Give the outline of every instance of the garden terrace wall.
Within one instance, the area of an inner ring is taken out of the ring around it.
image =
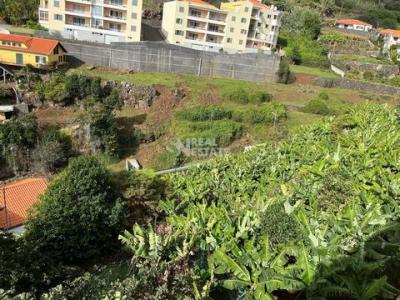
[[[313,83],[318,86],[326,88],[339,88],[356,90],[374,93],[379,94],[393,95],[400,96],[400,88],[395,87],[387,85],[361,81],[353,80],[342,78],[316,78]]]
[[[399,75],[399,68],[397,65],[383,64],[364,63],[352,60],[342,60],[338,59],[333,61],[333,64],[342,67],[342,69],[349,70],[357,70],[362,72],[366,72],[379,73],[386,77],[394,76]]]
[[[149,72],[162,72],[167,73],[190,74],[201,76],[217,77],[228,78],[251,81],[261,81],[274,82],[278,79],[276,74],[279,68],[280,60],[280,56],[273,54],[256,53],[248,54],[235,54],[215,53],[205,52],[159,42],[117,43],[110,45],[64,40],[62,44],[68,52],[68,58],[71,63],[83,63],[98,66],[121,69],[127,69],[138,72],[144,71]]]

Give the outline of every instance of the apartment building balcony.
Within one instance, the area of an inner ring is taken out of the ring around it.
[[[221,45],[223,41],[223,37],[215,36],[208,34],[206,37],[206,38],[205,42],[209,44],[217,45]]]
[[[211,30],[204,27],[196,26],[198,27],[192,26],[188,26],[187,29],[187,31],[204,34],[212,34],[214,35],[223,37],[224,35],[224,31],[220,30],[221,31],[215,30]]]
[[[66,0],[66,6],[68,2],[75,3],[90,5],[92,4],[92,0]]]
[[[127,5],[126,1],[110,0],[104,0],[103,5],[104,7],[117,9],[122,10],[127,10]]]
[[[65,12],[66,15],[69,15],[78,16],[90,18],[91,16],[90,11],[81,10],[73,9],[66,9]]]
[[[104,20],[108,20],[113,22],[126,23],[127,17],[126,19],[126,14],[119,11],[116,11],[112,9],[107,9],[109,8],[105,9],[104,10],[104,16],[102,17]]]

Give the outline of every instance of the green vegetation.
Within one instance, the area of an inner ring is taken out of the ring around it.
[[[67,169],[54,179],[43,196],[39,205],[34,209],[33,214],[26,226],[24,237],[35,252],[63,262],[77,262],[105,252],[107,248],[107,242],[117,235],[123,223],[123,205],[118,199],[117,189],[112,182],[110,173],[93,157],[82,156],[71,161]]]
[[[37,9],[39,5],[39,0],[0,0],[0,17],[6,21],[11,24],[20,25],[25,24],[36,25],[35,21],[37,21]]]
[[[168,192],[152,179],[152,175],[139,176],[133,172],[118,183],[124,194],[123,199],[131,198],[131,206],[138,208],[136,202],[157,200],[158,206],[150,211],[158,217],[156,223],[152,217],[120,235],[120,239],[125,248],[133,257],[131,269],[125,264],[117,264],[81,276],[68,279],[53,289],[46,289],[50,297],[66,298],[86,295],[89,299],[110,298],[114,296],[138,299],[146,298],[194,299],[198,298],[217,299],[225,298],[272,299],[277,292],[283,297],[303,297],[308,299],[340,297],[346,299],[393,299],[399,292],[395,287],[400,260],[398,253],[399,242],[398,167],[393,163],[400,154],[398,112],[394,107],[379,105],[365,104],[351,107],[347,113],[301,129],[290,140],[274,145],[268,143],[244,153],[224,156],[192,168],[186,172],[165,177]],[[0,253],[14,258],[15,241],[2,234],[0,243],[7,250]],[[67,193],[48,193],[45,198],[53,195],[62,200]],[[41,213],[40,208],[38,212],[44,221],[54,219],[51,215]],[[63,179],[67,182],[78,179],[71,173]],[[14,266],[3,264],[0,268],[1,273]],[[7,287],[10,276],[0,278]],[[40,239],[48,239],[47,232],[48,228]],[[318,98],[330,100],[322,93]],[[87,229],[82,228],[80,232],[86,235]],[[86,223],[77,219],[78,226]],[[60,242],[54,242],[50,249]]]
[[[171,176],[174,194],[160,205],[167,217],[166,222],[171,229],[170,233],[159,235],[150,228],[146,231],[135,227],[132,233],[126,233],[122,239],[129,247],[136,258],[173,264],[189,258],[192,266],[182,270],[181,275],[190,272],[195,282],[191,297],[200,292],[202,296],[233,295],[258,299],[262,296],[268,300],[276,290],[288,290],[311,297],[327,297],[332,291],[349,299],[372,299],[376,296],[390,299],[397,291],[389,284],[394,277],[389,277],[400,262],[398,256],[390,258],[397,251],[397,247],[384,249],[380,248],[382,238],[398,245],[398,217],[395,191],[389,192],[387,183],[395,184],[397,169],[386,164],[399,154],[391,144],[397,141],[398,129],[397,114],[393,108],[374,105],[355,106],[345,117],[326,121],[319,125],[303,129],[290,140],[275,147],[269,145],[258,148],[248,153],[218,159],[183,175]],[[367,165],[359,159],[360,155],[373,159]],[[271,226],[275,217],[278,227]],[[370,263],[375,266],[367,272]],[[373,174],[381,174],[381,179]]]
[[[329,71],[330,70],[325,70],[318,68],[305,66],[301,65],[301,66],[296,65],[292,65],[290,68],[293,73],[300,73],[307,74],[320,77],[327,78],[333,78],[337,77],[334,73]]]

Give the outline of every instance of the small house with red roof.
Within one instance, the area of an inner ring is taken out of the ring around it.
[[[400,57],[400,30],[386,29],[379,31],[379,35],[383,40],[384,41],[383,50],[386,54],[387,53],[393,48],[397,49],[398,56]]]
[[[34,67],[41,68],[65,63],[65,57],[66,51],[59,41],[55,40],[20,35],[8,34],[0,34],[0,64],[20,66],[32,65]]]
[[[0,230],[18,233],[22,231],[25,223],[26,223],[29,209],[40,200],[40,196],[44,193],[47,187],[48,183],[45,178],[28,178],[8,183],[0,186]]]
[[[367,23],[363,21],[354,19],[339,19],[341,20],[337,20],[336,24],[338,28],[343,29],[353,30],[358,31],[369,32],[373,30],[373,25]]]

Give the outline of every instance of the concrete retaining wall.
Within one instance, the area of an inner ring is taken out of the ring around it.
[[[341,78],[316,78],[313,83],[316,85],[327,88],[340,88],[356,90],[374,93],[378,94],[395,95],[400,96],[400,88],[395,87],[381,84],[360,81]]]
[[[97,66],[126,69],[137,71],[191,74],[199,76],[204,76],[228,78],[252,81],[263,81],[274,82],[278,79],[276,74],[278,70],[280,62],[280,56],[272,54],[272,55],[259,53],[253,54],[236,54],[212,53],[185,48],[160,42],[116,43],[110,45],[64,40],[62,44],[68,52],[70,62],[79,62]]]

